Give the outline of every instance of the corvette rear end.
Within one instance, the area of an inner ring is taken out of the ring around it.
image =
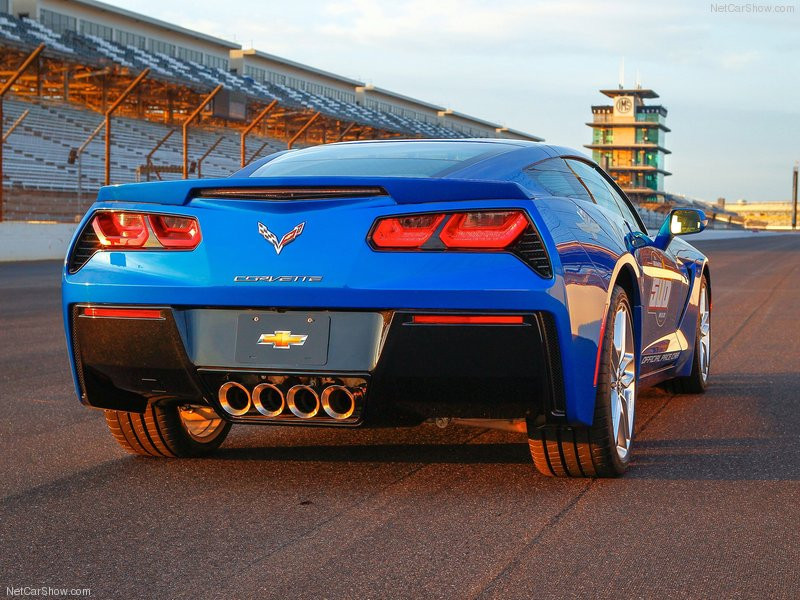
[[[673,379],[686,389],[704,389],[708,370],[710,291],[705,257],[683,242],[669,249],[674,235],[702,230],[704,216],[697,211],[675,211],[654,240],[647,236],[632,208],[615,210],[626,200],[597,166],[562,149],[537,144],[474,140],[378,142],[338,144],[273,155],[227,179],[125,185],[105,187],[77,230],[65,263],[62,301],[77,393],[86,405],[104,410],[112,434],[129,452],[157,456],[198,456],[218,448],[233,423],[342,427],[415,425],[428,421],[527,431],[536,468],[548,475],[619,475],[628,466],[637,384],[645,376],[649,385]],[[641,378],[641,353],[647,353],[647,370]]]
[[[154,398],[169,397],[192,403],[210,403],[220,416],[233,422],[351,426],[366,424],[412,424],[433,418],[521,419],[548,410],[564,411],[563,391],[554,389],[551,370],[561,368],[554,314],[559,304],[547,294],[554,284],[549,254],[535,225],[530,202],[514,184],[459,187],[416,179],[326,181],[308,179],[255,188],[252,180],[151,186],[169,205],[151,202],[146,184],[106,189],[81,226],[67,264],[64,295],[81,398],[92,407],[141,413]],[[416,194],[446,201],[413,203]]]

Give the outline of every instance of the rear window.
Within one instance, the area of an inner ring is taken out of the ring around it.
[[[424,178],[437,177],[487,158],[517,149],[515,145],[499,143],[475,142],[381,142],[360,144],[322,145],[284,154],[263,165],[252,173],[251,177],[309,176],[420,177]]]
[[[554,196],[566,197],[584,200],[591,202],[592,200],[586,189],[561,158],[554,158],[542,161],[527,168],[523,171],[523,178],[528,178],[534,185],[528,187],[534,188],[538,186],[548,193]],[[520,181],[524,186],[526,181]]]

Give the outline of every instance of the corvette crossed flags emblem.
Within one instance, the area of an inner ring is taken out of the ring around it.
[[[296,239],[304,231],[305,221],[299,224],[286,234],[279,240],[275,234],[269,230],[267,226],[260,222],[258,222],[258,232],[275,248],[276,254],[279,255],[284,247]]]

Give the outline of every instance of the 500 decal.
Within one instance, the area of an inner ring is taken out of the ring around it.
[[[652,284],[651,290],[648,303],[648,313],[653,314],[659,327],[663,326],[667,315],[672,284],[670,280],[659,278],[654,278]]]

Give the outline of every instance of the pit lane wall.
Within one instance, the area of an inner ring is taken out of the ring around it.
[[[77,224],[33,221],[7,221],[0,223],[0,262],[47,260],[63,260],[66,254],[68,244],[76,228]],[[751,230],[710,229],[700,234],[687,239],[688,241],[704,239],[721,239],[733,237],[743,237],[759,234]]]
[[[65,256],[68,245],[77,225],[73,223],[66,223],[14,221],[0,222],[0,262],[44,260],[63,260]]]

